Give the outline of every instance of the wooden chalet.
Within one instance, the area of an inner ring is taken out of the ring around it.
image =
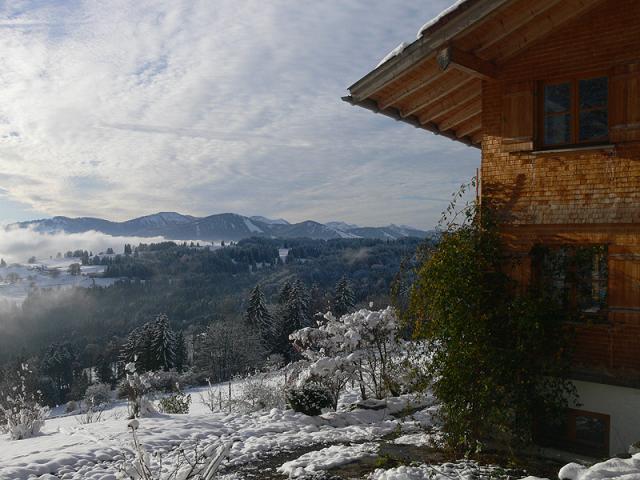
[[[598,455],[626,452],[629,445],[640,440],[640,206],[640,1],[630,0],[462,0],[424,27],[419,38],[351,86],[345,101],[481,150],[480,199],[497,209],[501,229],[511,254],[518,259],[512,272],[522,285],[538,284],[549,288],[566,309],[576,333],[573,375],[581,403],[569,412],[566,428],[549,437],[567,447]]]

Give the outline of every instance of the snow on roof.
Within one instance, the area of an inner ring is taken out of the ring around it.
[[[430,20],[422,26],[419,30],[417,34],[417,39],[421,39],[425,31],[437,23],[445,17],[459,8],[464,4],[469,2],[471,0],[457,0],[454,4],[447,8],[434,18]]]
[[[454,12],[464,4],[468,3],[471,0],[457,0],[455,3],[443,11],[437,16],[426,23],[421,27],[417,34],[417,39],[422,38],[424,32],[428,29],[436,24],[448,15]],[[385,56],[376,66],[376,69],[391,59],[401,54],[410,44],[406,42],[402,42]]]
[[[377,64],[376,68],[377,68],[392,58],[402,53],[404,50],[408,45],[408,43],[404,42],[402,42],[396,47],[392,50]]]

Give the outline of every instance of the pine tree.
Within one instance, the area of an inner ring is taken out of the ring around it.
[[[175,344],[175,362],[174,360],[175,367],[178,372],[182,372],[184,369],[187,362],[187,351],[184,336],[182,330],[176,335]]]
[[[175,354],[176,338],[174,333],[169,326],[168,318],[164,313],[157,316],[153,325],[150,348],[154,361],[154,370],[161,368],[166,371],[174,366],[175,358]]]
[[[346,276],[343,276],[336,286],[335,295],[333,305],[333,312],[338,318],[348,313],[352,312],[355,306],[354,295]]]
[[[266,339],[267,333],[271,331],[273,327],[273,318],[266,306],[266,299],[258,283],[251,292],[245,316],[245,321],[252,327],[260,332],[262,336]]]
[[[291,283],[287,280],[283,285],[280,291],[278,299],[278,304],[282,306],[284,306],[288,301],[289,300],[292,287]]]
[[[295,357],[295,353],[292,348],[289,340],[289,336],[292,332],[310,325],[309,310],[309,296],[304,286],[300,280],[296,280],[292,285],[286,283],[280,295],[281,304],[277,318],[274,323],[272,344],[274,352],[284,355],[287,361],[292,361]]]

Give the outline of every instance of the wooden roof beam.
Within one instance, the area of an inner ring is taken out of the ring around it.
[[[481,116],[482,115],[478,114],[473,117],[464,124],[463,124],[455,131],[455,135],[459,138],[471,137],[482,129],[482,123]]]
[[[453,132],[443,132],[439,130],[435,124],[421,124],[416,116],[404,118],[401,116],[399,110],[395,108],[390,108],[383,110],[380,109],[378,103],[373,99],[358,100],[351,96],[346,96],[341,98],[342,100],[354,106],[358,106],[389,117],[395,120],[404,122],[412,125],[417,128],[421,128],[429,131],[437,135],[441,135],[452,140],[461,142],[468,146],[478,148],[478,145],[474,145],[470,138],[456,136]]]
[[[433,89],[425,99],[420,101],[401,111],[401,115],[404,117],[408,117],[422,110],[430,107],[440,100],[446,97],[459,88],[463,88],[469,85],[476,80],[475,77],[471,77],[464,75],[454,76],[455,80],[453,78],[451,82],[442,82],[438,87]]]
[[[492,29],[492,34],[486,41],[480,42],[476,42],[477,46],[473,49],[476,53],[481,54],[485,52],[492,46],[500,42],[513,33],[531,21],[536,17],[544,13],[548,10],[555,6],[563,0],[538,0],[534,2],[529,2],[525,15],[521,15],[518,21],[510,23],[506,23],[502,21],[496,21],[496,28]],[[501,29],[500,33],[495,33],[497,29]]]
[[[439,52],[437,58],[438,63],[443,72],[451,66],[456,68],[471,75],[485,79],[493,79],[497,77],[497,66],[491,62],[482,59],[471,53],[463,51],[454,46],[448,46]]]
[[[514,56],[521,51],[524,50],[565,23],[578,17],[599,3],[604,0],[565,0],[559,4],[555,10],[539,16],[533,19],[503,42],[493,47],[491,55],[495,60],[497,64],[502,64]]]
[[[479,98],[464,106],[458,111],[438,124],[440,130],[445,131],[452,129],[481,113],[482,109],[482,100]]]
[[[420,119],[423,124],[436,118],[440,118],[459,108],[461,104],[465,103],[473,97],[473,99],[481,98],[482,88],[482,81],[476,78],[475,82],[457,90],[437,104],[421,113]]]
[[[418,92],[422,89],[427,87],[444,76],[445,72],[441,71],[437,64],[434,64],[430,70],[433,70],[428,72],[417,81],[413,83],[407,88],[392,96],[381,105],[381,108],[387,108]]]

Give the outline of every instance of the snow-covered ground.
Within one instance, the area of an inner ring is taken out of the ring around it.
[[[223,398],[223,409],[213,411],[202,401],[209,389],[202,387],[189,390],[193,400],[189,414],[183,415],[158,414],[139,420],[138,437],[147,450],[161,455],[169,464],[178,447],[187,450],[214,444],[231,444],[230,454],[217,477],[223,480],[240,480],[246,478],[325,478],[322,473],[357,462],[369,462],[370,468],[359,477],[368,480],[456,480],[518,478],[505,476],[499,467],[481,465],[468,461],[434,464],[414,464],[389,468],[374,468],[373,464],[383,443],[414,448],[438,445],[439,437],[436,420],[437,406],[434,397],[405,395],[388,399],[376,405],[377,410],[353,408],[358,395],[352,391],[343,395],[338,411],[312,417],[282,408],[276,408],[250,413],[240,413],[227,410],[228,384],[214,385],[212,398]],[[65,414],[63,406],[53,410],[38,437],[11,442],[7,435],[0,435],[0,480],[19,480],[34,479],[115,480],[119,468],[132,454],[131,435],[128,426],[126,401],[117,401],[106,410],[99,422],[83,424],[81,413]],[[569,480],[640,479],[640,455],[627,460],[611,460],[588,469],[575,464],[568,465],[560,473],[560,478]],[[236,398],[244,385],[243,380],[231,383],[232,398]],[[275,375],[269,382],[275,388],[285,380]],[[399,412],[414,412],[403,417]]]
[[[96,265],[81,266],[81,275],[71,275],[68,271],[69,266],[74,263],[81,263],[79,258],[63,258],[61,259],[44,259],[32,264],[12,264],[0,269],[0,299],[19,304],[27,297],[30,292],[36,289],[66,289],[74,287],[80,287],[89,288],[95,286],[107,286],[112,284],[118,279],[112,278],[102,278],[98,276],[104,272],[106,266]]]

